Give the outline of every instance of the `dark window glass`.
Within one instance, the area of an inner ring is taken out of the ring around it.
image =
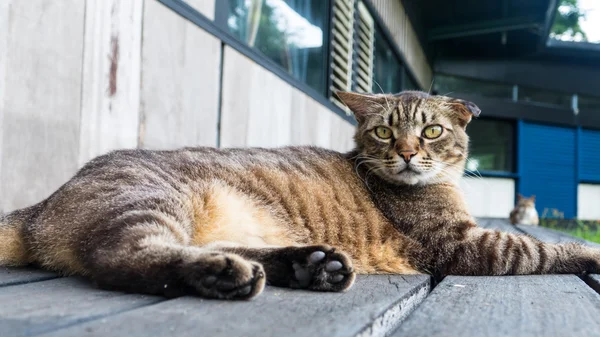
[[[405,90],[421,90],[420,88],[412,78],[409,73],[405,70],[404,69],[403,84],[402,89]]]
[[[227,23],[230,32],[250,46],[257,49],[270,59],[277,63],[295,78],[322,92],[325,92],[326,66],[326,51],[324,39],[327,25],[329,1],[319,0],[229,0]]]
[[[449,95],[457,93],[472,94],[489,97],[508,99],[512,99],[512,85],[503,84],[491,82],[446,75],[439,74],[435,76],[434,84],[434,88],[437,93],[441,95]]]
[[[519,101],[538,104],[548,105],[570,109],[571,109],[572,105],[572,95],[570,94],[561,93],[542,89],[537,89],[523,86],[519,86],[518,95]]]
[[[373,86],[372,91],[376,93],[397,93],[401,91],[401,63],[392,50],[392,48],[379,29],[375,29],[375,36],[373,78]]]
[[[473,171],[490,171],[513,172],[513,162],[514,154],[513,152],[514,126],[511,122],[488,120],[473,120],[467,128],[467,132],[470,137],[470,155],[467,164],[467,169]]]
[[[595,112],[600,113],[600,97],[584,96],[579,96],[578,99],[578,107],[580,111],[591,112]]]

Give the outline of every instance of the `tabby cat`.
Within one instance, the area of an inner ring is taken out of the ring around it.
[[[511,224],[516,225],[530,225],[537,226],[539,223],[539,216],[535,206],[535,194],[529,197],[525,197],[518,193],[517,198],[517,203],[511,212],[509,217]]]
[[[356,150],[345,154],[314,147],[290,147],[274,149],[236,149],[188,148],[172,151],[127,150],[113,152],[91,160],[69,181],[47,199],[33,206],[10,213],[0,219],[0,265],[34,264],[66,274],[80,274],[88,277],[103,288],[176,296],[189,293],[209,298],[246,299],[258,295],[267,283],[278,286],[324,291],[344,291],[353,285],[356,274],[429,273],[439,277],[450,274],[485,275],[600,272],[600,251],[574,244],[556,245],[542,243],[534,238],[479,228],[467,210],[457,182],[462,175],[468,148],[467,125],[480,111],[473,103],[442,96],[433,96],[420,92],[405,92],[395,95],[368,95],[340,92],[339,96],[356,115]]]

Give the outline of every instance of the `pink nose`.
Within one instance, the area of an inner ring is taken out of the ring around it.
[[[404,159],[405,163],[409,163],[412,158],[417,154],[417,152],[413,150],[404,150],[399,152],[401,156]]]

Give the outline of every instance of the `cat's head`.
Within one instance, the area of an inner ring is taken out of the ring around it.
[[[517,196],[517,207],[528,208],[535,208],[535,200],[536,196],[534,195],[533,195],[529,197],[524,197],[523,195],[519,194]]]
[[[358,123],[355,138],[358,154],[357,158],[367,166],[371,172],[390,182],[398,184],[421,185],[445,182],[457,182],[463,173],[468,151],[468,137],[464,129],[474,116],[479,116],[480,109],[473,103],[444,96],[437,96],[415,91],[407,91],[394,95],[382,94],[372,95],[344,92],[337,92],[338,96],[353,112]]]

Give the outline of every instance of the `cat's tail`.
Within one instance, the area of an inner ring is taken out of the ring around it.
[[[26,222],[25,217],[21,216],[21,211],[15,211],[15,212],[7,214],[0,213],[0,266],[19,266],[29,264],[29,255],[24,240],[23,232]]]

